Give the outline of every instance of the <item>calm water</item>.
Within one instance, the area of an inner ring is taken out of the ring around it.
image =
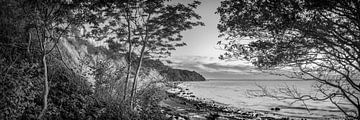
[[[268,88],[277,88],[286,86],[295,87],[303,94],[310,94],[314,95],[317,94],[312,86],[315,84],[315,81],[257,81],[223,80],[208,80],[210,81],[194,82],[186,82],[182,84],[184,86],[190,89],[190,91],[194,93],[195,96],[202,98],[209,99],[235,107],[247,110],[257,110],[268,111],[291,116],[323,117],[338,116],[342,115],[340,111],[329,101],[305,101],[305,103],[310,110],[309,112],[304,105],[303,102],[298,102],[291,104],[294,101],[292,100],[281,101],[273,98],[263,97],[256,97],[249,95],[247,91],[252,90],[259,90],[258,85],[266,86]],[[282,110],[278,111],[271,111],[270,109],[278,106]],[[355,109],[347,104],[341,104],[348,107],[348,109]],[[345,101],[341,101],[339,102],[345,103]]]

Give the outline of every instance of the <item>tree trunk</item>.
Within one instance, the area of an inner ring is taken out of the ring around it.
[[[360,120],[360,105],[356,108],[358,109],[357,118],[359,120]]]
[[[48,99],[49,89],[48,76],[48,72],[46,59],[46,55],[44,54],[42,58],[42,60],[44,67],[44,86],[43,101],[43,108],[39,116],[38,115],[38,119],[42,119],[46,112],[48,107]]]
[[[136,94],[137,84],[137,79],[139,75],[142,64],[145,51],[145,49],[147,44],[148,38],[149,40],[148,36],[149,37],[148,27],[149,26],[145,25],[145,35],[143,39],[141,40],[143,40],[143,44],[140,55],[140,59],[138,63],[138,65],[136,69],[136,71],[133,82],[131,94],[130,98],[131,98],[130,104],[131,108],[134,108],[134,104],[136,104],[135,98],[134,98]],[[149,13],[147,16],[147,20],[145,21],[149,21],[150,19],[151,14]]]
[[[131,97],[130,95],[131,101],[131,105],[130,103],[131,108],[134,108],[135,100],[134,98],[136,94],[137,84],[137,78],[138,78],[142,63],[144,55],[144,53],[146,46],[147,39],[145,37],[145,40],[142,47],[140,56],[140,60],[139,60],[135,75],[132,86]]]
[[[132,52],[131,54],[132,50],[131,35],[130,21],[129,19],[131,18],[128,18],[127,21],[128,27],[127,25],[128,29],[128,42],[129,46],[128,63],[127,74],[124,86],[124,90],[123,101],[127,100],[126,99],[127,91],[128,82],[130,78],[131,72],[132,59],[131,61],[132,58],[131,57]],[[129,15],[127,12],[127,16],[129,17]]]
[[[123,102],[124,101],[126,100],[127,90],[128,82],[130,78],[131,72],[131,61],[132,63],[131,58],[131,52],[130,51],[132,50],[129,50],[129,56],[128,54],[129,62],[128,60],[129,64],[128,62],[127,74],[126,79],[124,85]]]
[[[28,36],[28,42],[27,51],[30,59],[31,51],[30,53],[31,42],[31,37],[32,39],[31,34],[28,30],[27,32]]]

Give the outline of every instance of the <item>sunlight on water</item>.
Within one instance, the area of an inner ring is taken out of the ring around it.
[[[273,112],[271,109],[277,107],[281,109],[275,112],[280,114],[292,116],[322,117],[329,116],[342,116],[342,113],[329,101],[306,101],[304,102],[310,111],[308,111],[302,102],[297,102],[292,104],[293,100],[280,101],[276,99],[267,97],[255,97],[246,93],[249,90],[259,90],[258,84],[270,88],[277,88],[286,86],[286,85],[291,87],[293,86],[297,88],[301,93],[314,95],[316,92],[312,85],[314,85],[315,81],[257,81],[249,81],[227,80],[209,80],[211,81],[195,82],[186,82],[181,85],[188,88],[193,92],[195,96],[202,98],[210,99],[219,102],[227,104],[231,106],[247,110],[257,110]],[[351,106],[347,104],[343,104],[349,109],[356,109],[351,107]]]

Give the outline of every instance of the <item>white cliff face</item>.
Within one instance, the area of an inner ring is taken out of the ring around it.
[[[66,64],[77,73],[81,75],[86,78],[90,83],[95,84],[96,74],[94,67],[105,67],[106,74],[110,76],[105,78],[99,78],[102,79],[112,81],[110,84],[123,86],[123,82],[125,81],[127,64],[126,56],[117,56],[116,59],[102,53],[100,50],[90,43],[86,41],[82,40],[77,40],[74,38],[70,38],[66,39],[62,39],[59,43],[59,47],[61,51],[62,57]],[[157,83],[163,79],[163,78],[158,71],[152,68],[145,68],[148,73],[144,73],[142,70],[138,81],[138,85],[137,83],[139,89],[148,87],[151,83]],[[130,86],[134,76],[133,74],[130,80]],[[132,70],[135,71],[136,66],[132,66]]]
[[[59,47],[61,50],[63,59],[68,66],[77,73],[87,78],[88,78],[89,82],[94,83],[94,77],[88,74],[89,73],[91,72],[90,64],[93,64],[94,61],[88,61],[91,59],[87,59],[86,63],[85,60],[86,56],[92,56],[88,54],[87,47],[85,44],[81,44],[77,41],[74,39],[69,38],[71,39],[69,39],[62,39],[59,43]]]

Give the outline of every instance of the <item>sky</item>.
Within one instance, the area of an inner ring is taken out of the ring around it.
[[[198,72],[208,79],[265,79],[263,78],[272,79],[277,79],[281,77],[266,74],[259,71],[255,69],[256,68],[247,61],[237,60],[219,60],[218,58],[221,54],[225,52],[217,47],[216,43],[223,38],[218,38],[219,32],[217,28],[218,23],[220,18],[218,14],[215,14],[217,7],[220,6],[220,0],[199,0],[202,4],[194,11],[202,17],[201,21],[205,23],[205,26],[197,27],[187,31],[182,32],[184,42],[187,43],[187,46],[181,47],[171,53],[173,54],[168,58],[172,63],[167,65],[174,67],[174,68],[185,69]]]

